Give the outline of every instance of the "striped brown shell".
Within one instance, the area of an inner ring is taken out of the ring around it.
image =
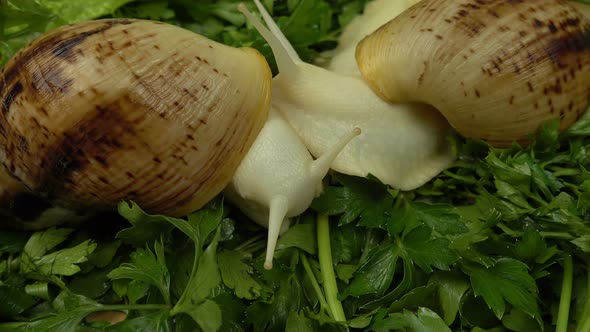
[[[176,26],[143,20],[107,19],[80,23],[59,28],[35,40],[7,63],[0,76],[0,162],[5,171],[29,190],[59,204],[75,207],[111,208],[122,200],[133,200],[150,212],[172,215],[182,215],[198,208],[218,194],[227,184],[265,122],[270,105],[271,72],[264,58],[253,49],[228,47]]]
[[[527,143],[529,138],[543,123],[552,119],[560,119],[562,131],[580,118],[590,103],[590,20],[565,1],[557,0],[423,0],[363,40],[357,47],[357,62],[364,78],[376,92],[391,101],[415,101],[431,104],[439,110],[456,130],[465,136],[485,140],[494,145],[505,146],[515,141]]]

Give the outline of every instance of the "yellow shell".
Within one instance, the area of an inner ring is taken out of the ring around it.
[[[378,94],[391,101],[413,101],[431,104],[441,112],[458,132],[467,137],[485,140],[496,146],[506,146],[515,141],[526,144],[530,136],[546,121],[559,117],[562,131],[578,119],[590,103],[590,21],[563,0],[525,0],[423,0],[364,39],[357,47],[356,55],[359,68],[364,78]]]
[[[271,71],[263,57],[253,49],[228,47],[176,26],[143,20],[109,19],[81,23],[60,28],[38,38],[16,55],[6,66],[0,76],[0,162],[9,175],[23,184],[28,190],[38,193],[56,203],[76,207],[111,208],[122,200],[132,199],[150,212],[172,215],[183,215],[202,206],[220,192],[230,181],[236,169],[264,124],[270,107]]]

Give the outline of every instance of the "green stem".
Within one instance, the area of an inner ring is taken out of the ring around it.
[[[469,177],[458,175],[448,171],[445,171],[444,174],[445,175],[453,179],[459,180],[460,181],[464,183],[471,184],[477,184],[478,182],[476,179]]]
[[[564,268],[562,285],[561,292],[557,322],[556,332],[568,332],[568,323],[570,307],[572,293],[573,279],[573,260],[571,255],[567,255],[564,259]]]
[[[201,254],[200,249],[195,242],[195,251],[192,268],[188,283],[176,304],[170,311],[170,316],[174,316],[180,313],[185,301],[187,300],[187,296],[189,296],[188,291],[191,287],[190,283],[192,282],[198,268],[199,260]]]
[[[170,309],[170,305],[162,304],[122,304],[120,305],[102,305],[97,311],[106,311],[135,310],[159,310]]]
[[[329,220],[327,214],[319,214],[317,220],[318,253],[321,273],[322,273],[324,289],[329,310],[333,319],[338,322],[344,322],[346,319],[342,305],[338,298],[338,291],[336,279],[333,267],[330,241]]]
[[[553,168],[553,176],[557,177],[568,176],[575,176],[580,174],[580,171],[576,169],[560,168],[557,167]]]
[[[499,222],[496,226],[502,230],[503,232],[512,237],[518,237],[522,236],[522,233],[517,231],[515,231],[510,228],[503,223]]]
[[[53,275],[50,278],[51,281],[62,290],[67,290],[67,286],[66,286],[65,282],[58,277],[59,276]]]
[[[576,237],[568,233],[564,232],[539,232],[540,236],[544,238],[549,238],[567,240],[571,240],[576,239]],[[498,222],[497,227],[501,229],[503,232],[512,237],[519,237],[523,236],[523,232],[513,230],[504,224],[503,223],[499,223]]]
[[[318,299],[319,300],[322,311],[323,311],[329,308],[328,303],[327,303],[323,293],[322,292],[321,288],[315,277],[308,260],[306,254],[301,254],[301,259],[303,266],[315,292]]]
[[[258,235],[242,243],[236,247],[235,246],[234,251],[245,251],[252,252],[252,250],[246,250],[246,248],[250,245],[263,238],[263,235]],[[267,243],[263,244],[266,245],[266,244]]]
[[[551,238],[567,240],[571,240],[576,239],[576,237],[568,233],[562,232],[539,232],[540,236],[544,238]]]
[[[586,292],[585,297],[586,295],[586,300],[585,302],[582,321],[581,321],[577,330],[577,332],[590,332],[590,264],[586,264],[587,281]]]
[[[533,194],[528,197],[533,200],[539,204],[541,206],[546,206],[548,203],[537,194]]]
[[[14,331],[18,328],[24,325],[28,324],[28,322],[7,322],[5,323],[0,323],[0,332],[9,332]]]

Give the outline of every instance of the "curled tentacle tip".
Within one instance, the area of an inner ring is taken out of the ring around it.
[[[355,127],[353,130],[353,134],[356,136],[360,135],[362,132],[361,128],[359,127]]]

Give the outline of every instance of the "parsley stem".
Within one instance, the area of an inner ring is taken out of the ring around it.
[[[318,253],[324,288],[325,293],[329,310],[333,319],[338,322],[344,322],[346,319],[342,305],[338,298],[338,289],[332,261],[331,245],[330,244],[329,217],[325,214],[319,214],[317,218],[317,227]]]
[[[576,239],[576,237],[568,233],[562,232],[539,232],[540,236],[544,238],[550,238],[567,240],[571,240]]]
[[[569,168],[565,168],[553,167],[552,169],[553,173],[552,171],[554,177],[570,176],[574,176],[580,174],[580,171],[576,169]]]
[[[580,332],[590,332],[590,264],[586,264],[586,269],[587,277],[586,275],[587,280],[586,295],[585,294],[586,300],[584,306],[583,314],[582,317],[584,317],[580,323],[578,328],[577,331]]]
[[[561,292],[557,322],[556,332],[568,332],[568,323],[570,307],[572,291],[573,281],[573,260],[571,255],[566,255],[564,258],[564,268],[562,285]]]
[[[161,310],[170,309],[170,305],[164,304],[122,304],[118,305],[116,304],[114,305],[102,305],[97,311],[107,311],[130,310]]]
[[[564,232],[539,232],[539,235],[544,238],[551,238],[556,239],[571,240],[576,239],[576,237],[568,233]],[[523,236],[523,232],[517,231],[514,230],[510,228],[503,223],[499,223],[498,222],[497,227],[501,229],[503,232],[512,237],[519,237]]]
[[[0,323],[0,332],[5,332],[14,331],[18,328],[27,324],[29,323],[27,322],[3,322],[5,323]]]
[[[308,260],[307,255],[302,253],[300,256],[303,266],[315,292],[320,304],[322,311],[329,309],[328,303],[327,303],[323,293],[322,294],[321,288],[312,270]]]
[[[236,251],[244,252],[245,251],[252,252],[252,249],[251,251],[249,247],[247,251],[246,248],[263,238],[263,237],[262,233],[261,235],[258,235],[242,243],[233,249]],[[266,245],[266,243],[263,244]]]
[[[185,304],[185,302],[189,298],[191,294],[187,291],[192,288],[191,283],[195,281],[193,281],[197,271],[199,263],[199,259],[201,255],[201,251],[199,245],[195,244],[195,252],[193,260],[193,263],[189,279],[185,288],[177,302],[171,310],[170,312],[170,316],[174,316],[182,312],[182,308]]]

